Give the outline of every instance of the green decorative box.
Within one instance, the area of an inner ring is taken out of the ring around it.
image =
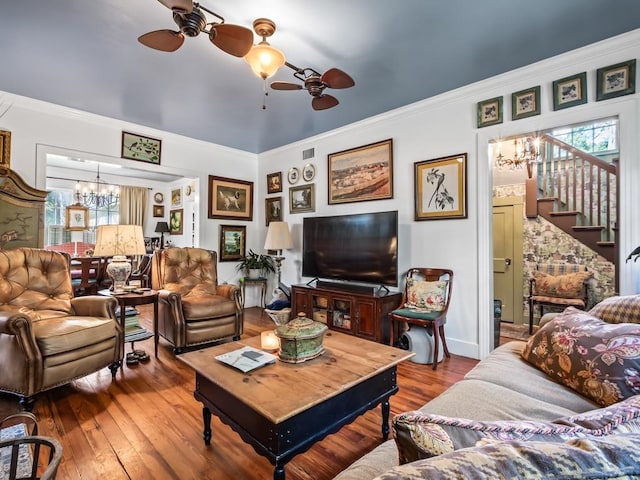
[[[275,334],[280,338],[280,349],[278,354],[280,361],[291,363],[300,363],[315,358],[324,353],[323,342],[323,338],[328,328],[325,324],[306,318],[304,313],[298,313],[298,317],[286,324],[280,326],[275,329]]]

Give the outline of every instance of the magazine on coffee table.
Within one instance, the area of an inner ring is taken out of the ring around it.
[[[214,357],[219,361],[231,366],[245,373],[269,364],[273,364],[276,360],[276,356],[258,349],[248,346]]]

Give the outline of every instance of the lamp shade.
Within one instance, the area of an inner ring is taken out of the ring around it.
[[[292,248],[293,244],[288,224],[287,222],[279,221],[273,221],[269,223],[268,230],[264,247],[267,250],[280,250]]]
[[[137,255],[142,255],[146,254],[146,249],[143,234],[142,227],[138,225],[103,225],[97,227],[97,237],[94,252],[94,256]]]
[[[167,222],[157,222],[156,226],[154,231],[157,233],[166,233],[170,231],[169,227]]]
[[[264,79],[268,78],[275,74],[278,69],[285,64],[285,56],[281,51],[272,46],[264,40],[258,44],[253,46],[249,52],[244,56],[245,60],[250,66],[255,74]]]

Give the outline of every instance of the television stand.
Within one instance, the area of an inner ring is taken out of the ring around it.
[[[321,288],[325,288],[357,292],[366,293],[375,293],[378,289],[374,286],[362,285],[328,281],[318,280],[316,283],[316,287]]]
[[[387,292],[379,295],[380,287],[364,287],[365,291],[359,290],[361,286],[318,281],[315,286],[309,285],[293,285],[291,291],[292,315],[303,312],[307,317],[325,324],[331,329],[381,343],[388,344],[389,340],[389,325],[387,316],[389,312],[398,307],[401,302],[402,294],[398,292]]]

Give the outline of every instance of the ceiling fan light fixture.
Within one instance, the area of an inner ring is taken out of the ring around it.
[[[280,67],[284,66],[285,60],[285,56],[280,50],[272,46],[265,40],[256,45],[254,45],[244,58],[255,74],[261,78],[265,79],[274,75]]]

